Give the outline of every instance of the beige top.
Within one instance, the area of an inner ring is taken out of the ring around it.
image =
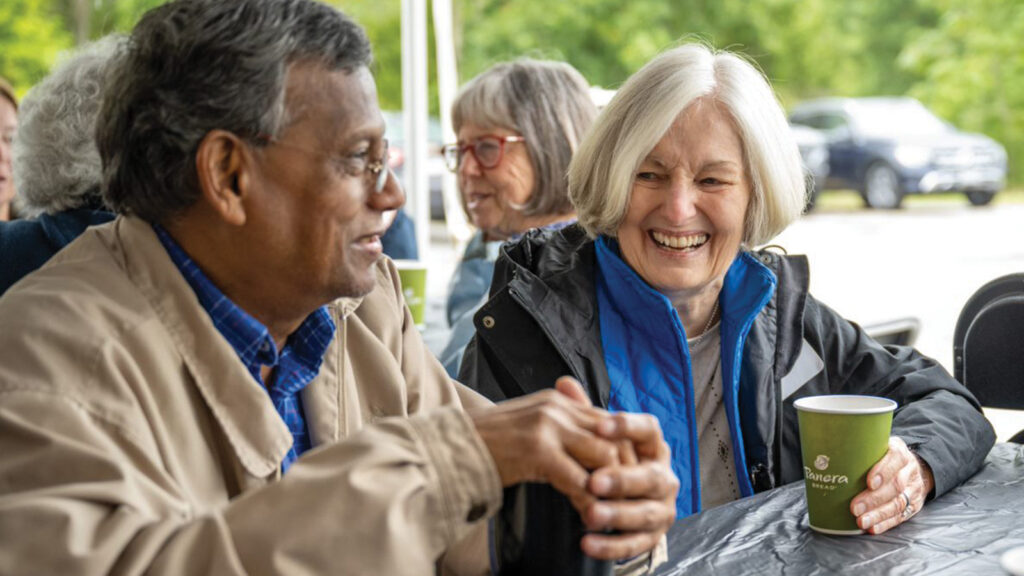
[[[720,323],[716,323],[704,335],[687,340],[690,351],[693,374],[695,406],[695,419],[698,437],[701,499],[701,508],[704,510],[741,498],[737,480],[731,438],[723,397],[723,384],[721,366]]]

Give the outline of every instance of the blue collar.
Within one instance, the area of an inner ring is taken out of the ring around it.
[[[609,407],[616,410],[649,413],[657,416],[672,451],[672,467],[681,482],[677,501],[677,516],[683,517],[700,510],[699,467],[691,364],[684,329],[669,299],[649,286],[620,256],[618,244],[613,238],[601,237],[595,242],[598,267],[596,287],[602,344],[611,385]],[[744,497],[754,492],[747,473],[740,415],[739,400],[743,345],[754,320],[773,295],[777,282],[774,274],[749,253],[741,251],[726,274],[720,296],[722,365],[724,400],[729,422],[738,484]],[[744,394],[744,398],[755,398],[755,394]]]
[[[155,232],[174,263],[195,293],[200,303],[224,338],[228,341],[242,362],[257,381],[262,384],[261,366],[275,366],[279,363],[280,355],[275,343],[264,325],[234,303],[215,286],[188,255],[162,227],[153,225]],[[289,338],[286,347],[290,346],[298,358],[312,370],[318,371],[323,355],[333,338],[335,327],[325,306],[312,313]]]

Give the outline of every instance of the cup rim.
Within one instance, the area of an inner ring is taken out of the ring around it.
[[[800,411],[829,414],[878,414],[894,411],[898,406],[896,402],[890,399],[876,396],[864,395],[817,395],[797,399],[794,403],[794,407]],[[846,400],[857,399],[861,405],[838,407],[826,405],[827,403],[840,399]]]

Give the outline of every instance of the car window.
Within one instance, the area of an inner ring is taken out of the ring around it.
[[[827,114],[820,117],[821,130],[833,130],[837,128],[845,128],[847,124],[846,118],[840,114]]]
[[[846,121],[843,116],[838,114],[819,113],[806,116],[798,117],[793,118],[795,122],[823,131],[828,131],[846,125]]]
[[[917,101],[909,100],[898,100],[894,101],[882,100],[875,102],[859,103],[854,118],[858,130],[866,135],[883,136],[890,136],[895,133],[903,135],[935,135],[950,131],[950,126],[938,118]]]

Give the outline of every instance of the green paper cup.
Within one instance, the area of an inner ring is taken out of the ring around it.
[[[413,318],[415,325],[422,330],[425,326],[426,290],[426,282],[427,268],[425,263],[413,260],[395,260],[394,262],[398,270],[401,280],[403,296]]]
[[[867,473],[887,452],[893,412],[897,406],[895,402],[885,398],[851,395],[831,395],[800,398],[794,404],[798,413],[799,431],[810,527],[818,532],[837,535],[862,534],[850,509],[852,499],[867,488]]]

